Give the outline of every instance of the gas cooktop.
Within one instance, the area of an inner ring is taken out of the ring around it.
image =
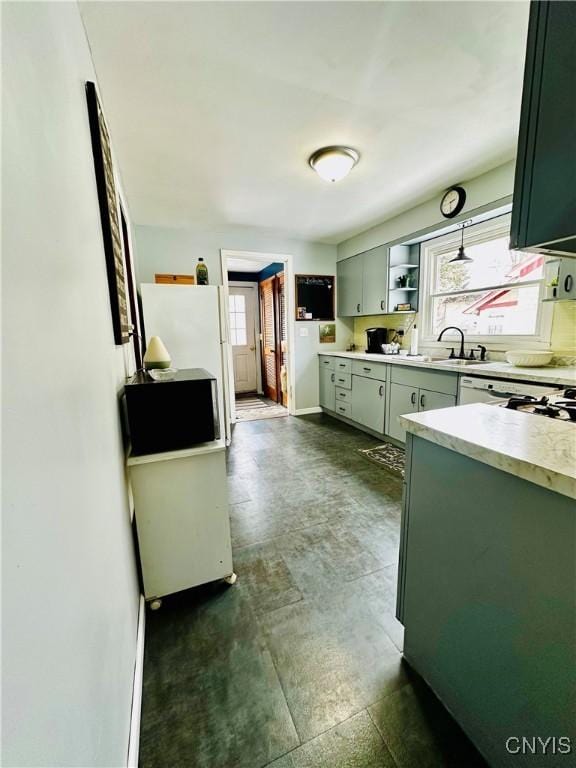
[[[538,415],[558,420],[576,423],[576,388],[568,388],[563,393],[553,394],[538,398],[528,395],[511,397],[502,407],[520,412]]]

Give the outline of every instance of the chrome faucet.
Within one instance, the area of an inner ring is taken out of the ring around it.
[[[466,359],[464,348],[464,332],[459,328],[455,326],[448,326],[443,329],[440,333],[437,341],[441,341],[445,332],[449,330],[454,330],[460,333],[461,337],[461,342],[459,354],[456,357],[459,359]]]

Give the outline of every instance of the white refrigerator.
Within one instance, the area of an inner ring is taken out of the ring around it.
[[[223,298],[223,288],[215,286],[166,285],[145,283],[140,285],[146,339],[156,336],[160,337],[171,355],[173,366],[179,369],[192,368],[204,368],[217,378],[220,437],[230,444],[230,429],[231,411],[228,363],[227,316]]]
[[[163,596],[221,578],[234,584],[226,476],[225,445],[228,441],[229,425],[226,328],[227,321],[220,287],[207,286],[141,284],[141,295],[146,339],[159,335],[170,353],[173,366],[179,369],[204,368],[217,378],[220,439],[184,450],[151,455],[129,457],[128,463],[134,502],[145,595],[152,608],[159,608]]]

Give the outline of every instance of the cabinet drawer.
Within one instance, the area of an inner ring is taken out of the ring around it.
[[[451,395],[456,395],[458,386],[458,373],[418,369],[411,367],[404,367],[397,365],[392,365],[390,374],[392,383],[397,383],[403,385]]]
[[[340,402],[344,401],[345,402],[351,402],[352,396],[351,389],[345,389],[337,387],[335,391],[336,400]]]
[[[335,372],[335,385],[340,388],[351,389],[352,385],[351,374],[349,373],[343,373]]]
[[[337,413],[348,418],[352,417],[351,416],[351,404],[348,402],[342,402],[338,401],[336,404],[335,411]]]
[[[334,361],[334,371],[341,373],[351,373],[352,362],[350,359],[340,358],[332,358]]]
[[[352,363],[352,373],[357,375],[382,381],[386,381],[386,364],[382,363],[375,363],[370,361],[354,360]]]
[[[320,368],[323,369],[334,370],[335,358],[323,355],[320,355],[319,360]]]

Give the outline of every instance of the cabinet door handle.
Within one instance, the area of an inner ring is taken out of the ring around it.
[[[342,383],[345,383],[346,380],[342,378],[339,378],[338,381]]]
[[[424,408],[425,406],[425,396],[426,395],[422,394],[420,396],[420,407]]]
[[[334,382],[335,380],[335,375],[333,372],[331,375],[331,381]]]
[[[346,366],[346,364],[339,364],[340,369],[341,368],[345,368]]]
[[[414,405],[416,404],[416,392],[412,392],[411,395],[411,404]]]
[[[381,397],[383,396],[383,392],[384,386],[382,385],[380,385],[379,390],[379,396]]]
[[[384,307],[385,301],[383,300],[382,299],[380,303],[381,309],[382,310],[383,310],[386,308]]]
[[[568,293],[572,291],[574,281],[573,280],[573,276],[571,275],[567,275],[564,281],[564,290]]]
[[[357,305],[357,312],[360,313],[361,306],[359,302]]]
[[[339,407],[338,411],[345,413],[346,411],[346,409],[342,407]]]
[[[367,367],[363,367],[363,370],[367,372],[370,372],[371,370],[371,368]]]

